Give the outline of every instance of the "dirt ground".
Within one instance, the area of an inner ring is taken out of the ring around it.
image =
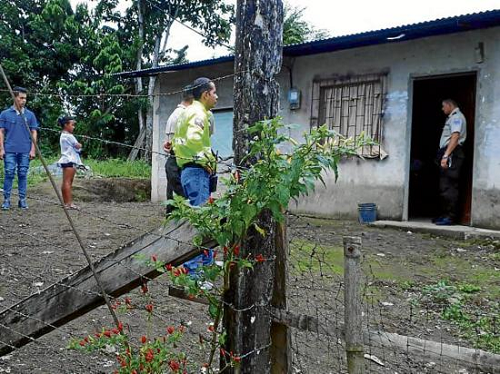
[[[491,240],[475,241],[462,241],[416,233],[366,227],[350,221],[332,221],[289,216],[290,261],[288,307],[292,312],[310,315],[331,326],[340,326],[344,317],[342,283],[343,269],[342,236],[361,236],[363,240],[363,266],[364,326],[372,330],[380,330],[452,344],[491,350],[500,349],[500,326],[480,328],[473,324],[473,318],[487,317],[496,320],[500,295],[500,243]],[[22,211],[16,208],[0,214],[0,309],[10,306],[85,266],[86,262],[49,185],[43,184],[30,189],[30,210]],[[146,202],[148,185],[129,181],[81,181],[75,189],[75,201],[82,210],[70,212],[93,259],[98,259],[146,232],[162,224],[164,207]],[[84,353],[66,349],[72,338],[80,338],[112,324],[108,311],[101,307],[15,351],[0,358],[0,373],[111,373],[118,367],[113,352]],[[208,320],[205,306],[168,297],[166,279],[149,283],[150,293],[156,306],[155,317],[147,323],[140,308],[146,301],[138,291],[128,295],[138,307],[124,312],[121,317],[134,336],[151,335],[170,325],[188,325],[184,348],[194,362],[202,362],[204,354],[195,343],[206,331]],[[339,336],[328,336],[292,329],[293,373],[346,373],[344,345]],[[367,373],[479,373],[458,362],[449,362],[444,356],[439,360],[428,360],[366,342],[371,359],[366,360]],[[443,312],[449,304],[458,305],[460,318],[443,318]]]

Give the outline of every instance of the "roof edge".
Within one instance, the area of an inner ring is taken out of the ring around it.
[[[389,28],[335,37],[298,44],[290,45],[283,47],[283,56],[294,57],[331,52],[367,46],[408,41],[433,36],[443,35],[500,26],[500,9],[456,16]],[[154,75],[158,73],[179,71],[194,68],[215,65],[221,63],[234,61],[234,55],[228,55],[210,59],[202,60],[183,64],[169,65],[141,70],[119,73],[115,74],[124,78],[131,78]]]

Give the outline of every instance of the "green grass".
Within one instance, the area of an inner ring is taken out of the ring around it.
[[[151,166],[143,161],[135,161],[131,162],[119,159],[98,160],[92,159],[84,160],[85,165],[90,166],[94,176],[109,178],[136,178],[149,179],[151,176]],[[47,177],[44,172],[32,172],[36,168],[42,166],[41,162],[38,158],[30,162],[30,174],[28,178],[28,186],[32,187],[47,180]],[[0,162],[0,181],[3,186],[4,172],[4,166],[3,162]],[[50,165],[57,162],[58,158],[50,158],[45,160],[48,165]],[[17,177],[14,182],[14,188],[17,188]]]
[[[103,177],[105,177],[139,178],[148,179],[151,177],[151,166],[143,161],[139,160],[131,162],[119,159],[97,160],[90,159],[84,161],[85,165],[90,166],[94,174]]]
[[[326,274],[343,276],[344,272],[344,259],[343,248],[339,246],[331,246],[321,245],[303,240],[296,239],[291,242],[291,260],[295,267],[295,271],[300,273],[309,272],[316,274]],[[387,281],[391,281],[406,282],[410,281],[406,265],[392,262],[384,263],[377,257],[372,255],[366,255],[361,263],[365,274],[371,274],[377,279]]]
[[[483,290],[481,293],[485,296],[496,298],[500,298],[500,286],[498,282],[498,271],[491,267],[483,265],[474,267],[469,258],[453,257],[449,256],[445,257],[440,257],[436,256],[431,259],[433,266],[422,269],[422,272],[435,278],[439,273],[444,274],[453,274],[455,278],[460,279],[464,282],[477,285],[481,285]]]
[[[432,307],[442,308],[441,315],[442,318],[449,321],[458,327],[462,336],[474,344],[475,347],[496,353],[500,353],[500,337],[497,326],[498,312],[500,311],[498,302],[490,301],[487,302],[479,296],[481,289],[478,285],[466,283],[458,284],[454,284],[446,280],[440,280],[438,283],[425,286],[422,289],[421,301]]]
[[[294,265],[294,272],[299,273],[310,272],[314,274],[319,274],[321,273],[331,275],[335,274],[339,275],[343,275],[344,271],[344,264],[343,247],[325,246],[309,242],[308,241],[295,239],[290,243],[291,256],[291,260]]]

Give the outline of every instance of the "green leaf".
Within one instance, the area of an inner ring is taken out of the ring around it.
[[[217,305],[211,304],[209,306],[209,313],[210,317],[214,319],[217,318],[217,317],[219,313],[219,309]]]

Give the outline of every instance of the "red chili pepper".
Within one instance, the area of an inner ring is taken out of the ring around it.
[[[172,371],[177,372],[180,368],[180,366],[178,362],[173,360],[172,359],[169,363],[169,367],[170,367]]]
[[[260,262],[264,262],[265,260],[265,259],[262,254],[257,254],[259,255],[255,256],[255,260],[260,263]]]
[[[154,358],[154,352],[150,349],[149,349],[146,355],[146,360],[147,362],[151,362]]]

